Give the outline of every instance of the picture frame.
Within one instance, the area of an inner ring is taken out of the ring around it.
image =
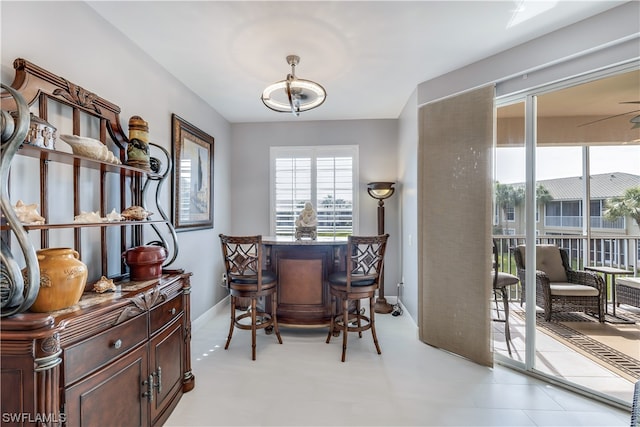
[[[214,138],[180,117],[174,113],[172,117],[172,136],[173,164],[172,187],[173,219],[174,228],[177,232],[213,228],[213,192]]]

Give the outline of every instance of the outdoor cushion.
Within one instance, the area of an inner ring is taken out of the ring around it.
[[[549,278],[550,282],[567,282],[567,277],[565,269],[563,265],[559,247],[555,245],[536,245],[536,269],[545,272]],[[521,251],[523,262],[526,256],[524,244],[517,247]]]
[[[519,281],[518,277],[508,273],[499,271],[497,276],[496,285],[495,283],[496,288],[500,288],[509,286],[517,284]],[[495,276],[495,270],[492,274],[492,278]]]
[[[560,251],[558,247],[554,245],[536,245],[536,259],[537,269],[545,272],[549,278],[550,282],[567,282],[567,277],[566,272],[562,262]]]
[[[594,287],[565,282],[556,282],[550,284],[550,291],[552,295],[575,296],[598,296],[598,289]]]
[[[638,289],[640,289],[640,277],[620,277],[616,278],[616,285],[622,284],[622,285]]]

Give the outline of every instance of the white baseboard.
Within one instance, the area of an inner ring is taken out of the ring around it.
[[[214,317],[227,308],[227,307],[230,302],[230,296],[227,296],[224,298],[196,319],[192,321],[192,333],[199,329]]]

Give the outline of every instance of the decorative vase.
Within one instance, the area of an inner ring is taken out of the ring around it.
[[[129,142],[127,148],[127,159],[126,164],[132,166],[140,168],[149,171],[151,170],[150,165],[149,132],[148,123],[139,116],[132,116],[129,121]]]
[[[36,251],[40,270],[40,287],[38,295],[30,310],[34,312],[48,312],[63,309],[77,304],[83,293],[86,284],[88,272],[87,266],[79,259],[79,253],[71,248],[50,248]]]
[[[126,264],[130,267],[130,279],[134,281],[142,281],[160,278],[162,274],[162,265],[167,256],[167,250],[163,246],[151,245],[133,247],[122,254]]]

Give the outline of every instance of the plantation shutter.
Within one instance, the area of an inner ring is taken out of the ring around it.
[[[295,235],[295,222],[306,201],[312,202],[317,213],[318,222],[317,231],[318,236],[345,236],[353,234],[354,226],[354,210],[355,178],[357,170],[357,146],[328,146],[324,147],[272,147],[272,183],[275,229],[275,235]]]

